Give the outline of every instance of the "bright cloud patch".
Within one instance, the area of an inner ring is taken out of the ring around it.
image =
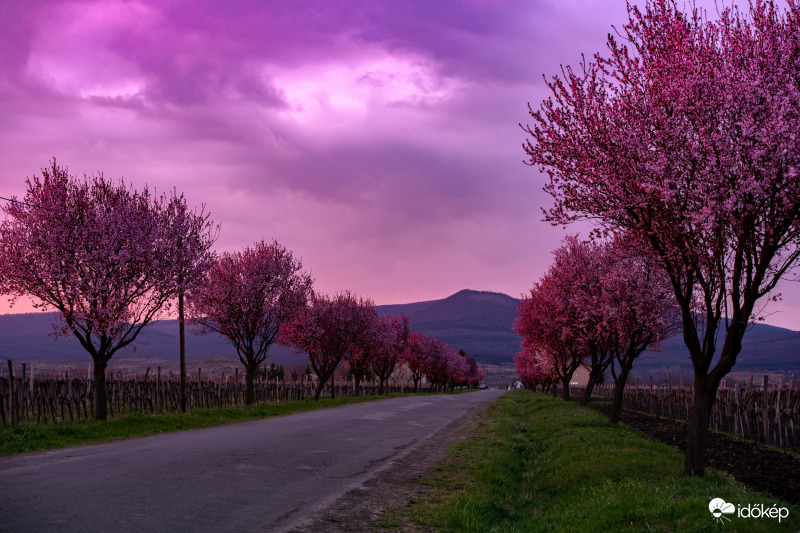
[[[145,79],[137,67],[124,57],[124,50],[116,50],[114,45],[119,36],[145,31],[148,27],[157,24],[158,16],[156,12],[140,2],[109,3],[88,2],[84,3],[57,5],[50,17],[45,20],[32,43],[32,49],[27,62],[27,75],[46,86],[70,96],[111,98],[132,97],[140,93],[145,87]]]
[[[446,99],[466,84],[458,80],[437,75],[435,66],[422,59],[383,54],[376,58],[365,58],[344,62],[330,62],[323,64],[307,64],[295,69],[288,69],[273,75],[276,86],[282,90],[289,104],[288,112],[299,121],[313,120],[325,115],[346,113],[352,119],[354,114],[363,114],[374,108],[385,106],[420,106],[431,105]]]

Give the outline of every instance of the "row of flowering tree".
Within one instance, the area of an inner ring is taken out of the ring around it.
[[[458,384],[473,387],[477,386],[485,377],[483,373],[478,367],[474,358],[468,357],[461,351],[456,351],[441,340],[424,335],[418,332],[412,332],[409,337],[408,346],[405,358],[405,363],[411,375],[414,386],[414,392],[417,392],[422,378],[428,378],[431,392],[436,387],[454,386]]]
[[[647,259],[630,250],[623,238],[604,243],[580,241],[576,236],[569,236],[554,253],[554,262],[519,305],[514,330],[522,336],[522,351],[514,358],[518,373],[526,385],[549,384],[561,383],[563,398],[569,400],[569,385],[575,371],[585,363],[590,372],[582,403],[588,403],[593,387],[610,367],[614,382],[614,399],[610,422],[617,423],[627,378],[637,359],[647,348],[658,349],[665,338],[674,333],[677,315],[666,276],[648,264]]]
[[[702,476],[710,414],[721,380],[735,365],[749,321],[758,318],[762,304],[800,259],[800,21],[800,1],[787,0],[785,10],[766,0],[752,0],[748,11],[725,6],[714,21],[698,8],[683,14],[672,0],[648,0],[643,10],[629,4],[629,21],[619,32],[621,39],[609,35],[607,55],[597,54],[578,69],[564,68],[562,75],[548,82],[553,95],[530,112],[535,123],[525,129],[531,136],[525,147],[530,163],[547,172],[550,181],[546,188],[556,201],[547,216],[553,223],[564,224],[581,219],[595,221],[601,234],[624,234],[642,251],[652,257],[667,278],[680,311],[684,341],[694,369],[694,403],[688,429],[685,474]]]
[[[188,318],[196,333],[215,332],[232,343],[244,368],[246,382],[245,403],[254,403],[254,380],[272,345],[279,341],[305,354],[318,378],[315,400],[340,364],[347,363],[354,377],[357,394],[368,370],[379,376],[381,393],[390,375],[407,359],[409,332],[407,317],[379,317],[372,301],[345,292],[330,297],[313,292],[311,279],[290,251],[275,241],[217,255],[210,250],[218,231],[207,213],[189,210],[182,194],[156,195],[146,187],[138,192],[122,182],[114,183],[99,175],[81,179],[69,175],[67,167],[59,167],[54,159],[40,176],[27,179],[27,193],[23,200],[12,199],[4,208],[7,217],[0,226],[0,292],[15,297],[31,296],[35,306],[59,310],[62,322],[54,328],[57,335],[74,336],[93,358],[95,418],[107,419],[106,368],[114,353],[132,344],[143,329],[156,320],[169,317],[177,299],[180,337],[183,342],[184,296]],[[426,366],[426,372],[433,382],[468,382],[465,358],[452,358],[452,351],[439,341],[436,348],[451,361],[441,367]],[[186,406],[183,354],[181,349],[182,406]]]
[[[409,330],[407,316],[379,316],[372,301],[344,292],[333,296],[312,294],[306,307],[299,310],[282,328],[278,339],[280,343],[293,347],[296,351],[307,355],[312,369],[318,378],[314,398],[318,400],[324,386],[341,364],[347,364],[354,379],[355,394],[360,394],[360,384],[369,370],[380,379],[379,392],[383,392],[385,383],[395,370],[405,365],[413,377],[415,393],[422,377],[428,377],[431,387],[460,384],[476,386],[483,376],[474,360],[462,355],[441,341]],[[331,387],[331,396],[335,395],[335,388]]]

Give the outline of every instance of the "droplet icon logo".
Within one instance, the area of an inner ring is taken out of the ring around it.
[[[709,510],[717,522],[721,523],[725,520],[730,521],[730,518],[723,515],[735,513],[735,505],[727,502],[720,498],[713,498],[709,504]]]

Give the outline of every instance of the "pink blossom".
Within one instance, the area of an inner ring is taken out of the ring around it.
[[[371,300],[358,297],[347,291],[333,296],[312,294],[306,307],[302,308],[287,322],[283,324],[278,336],[278,343],[292,346],[297,352],[307,354],[310,364],[318,379],[318,384],[314,400],[318,399],[324,386],[342,362],[348,358],[356,345],[365,327],[374,317],[374,304]],[[330,394],[335,394],[333,386]]]
[[[252,247],[247,247],[239,252],[223,253],[204,277],[188,294],[188,311],[191,321],[199,332],[213,331],[227,338],[233,345],[246,372],[246,385],[245,404],[253,403],[253,384],[258,368],[266,359],[269,347],[274,343],[281,326],[306,304],[312,285],[311,277],[302,271],[302,265],[289,250],[275,241],[267,245],[263,240]]]
[[[123,183],[113,184],[101,175],[79,179],[69,175],[67,167],[59,167],[54,159],[49,167],[42,170],[42,176],[27,179],[27,194],[22,202],[14,201],[3,208],[8,218],[0,226],[0,280],[3,292],[18,297],[28,295],[38,300],[37,307],[58,309],[63,321],[56,334],[68,336],[73,334],[94,360],[96,418],[106,419],[105,367],[116,351],[132,343],[145,326],[169,312],[172,299],[201,275],[210,265],[213,257],[209,250],[214,240],[214,229],[207,214],[190,212],[182,195],[153,196],[147,188],[135,192]]]

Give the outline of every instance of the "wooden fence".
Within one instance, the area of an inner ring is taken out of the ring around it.
[[[746,439],[795,450],[800,450],[800,435],[797,430],[800,419],[800,393],[793,379],[786,385],[771,385],[765,375],[762,381],[754,386],[752,377],[747,385],[721,386],[718,391],[711,415],[710,428]],[[651,379],[650,386],[626,386],[622,408],[649,413],[658,416],[688,421],[691,415],[694,389],[690,386],[654,386]],[[613,385],[595,386],[593,393],[608,398],[613,396]],[[583,393],[583,388],[572,387],[571,390],[577,397]]]
[[[82,373],[80,377],[71,375],[67,372],[59,375],[39,375],[32,379],[29,367],[23,363],[21,373],[9,360],[8,373],[0,377],[0,418],[3,424],[22,422],[55,423],[92,419],[94,414],[93,381]],[[125,376],[109,372],[106,377],[108,417],[131,413],[158,413],[166,411],[178,411],[180,406],[180,378],[171,372],[163,374],[159,368],[154,371]],[[237,370],[233,374],[205,375],[200,368],[187,378],[187,403],[189,410],[243,405],[245,392],[244,375]],[[255,403],[268,403],[300,400],[313,395],[316,384],[309,380],[294,382],[258,379],[254,385]],[[329,396],[333,385],[337,396],[353,394],[352,383],[338,383],[325,385],[322,395]],[[384,387],[386,392],[406,392],[411,389],[404,382],[393,382]],[[378,386],[374,383],[361,383],[361,395],[378,395]]]

